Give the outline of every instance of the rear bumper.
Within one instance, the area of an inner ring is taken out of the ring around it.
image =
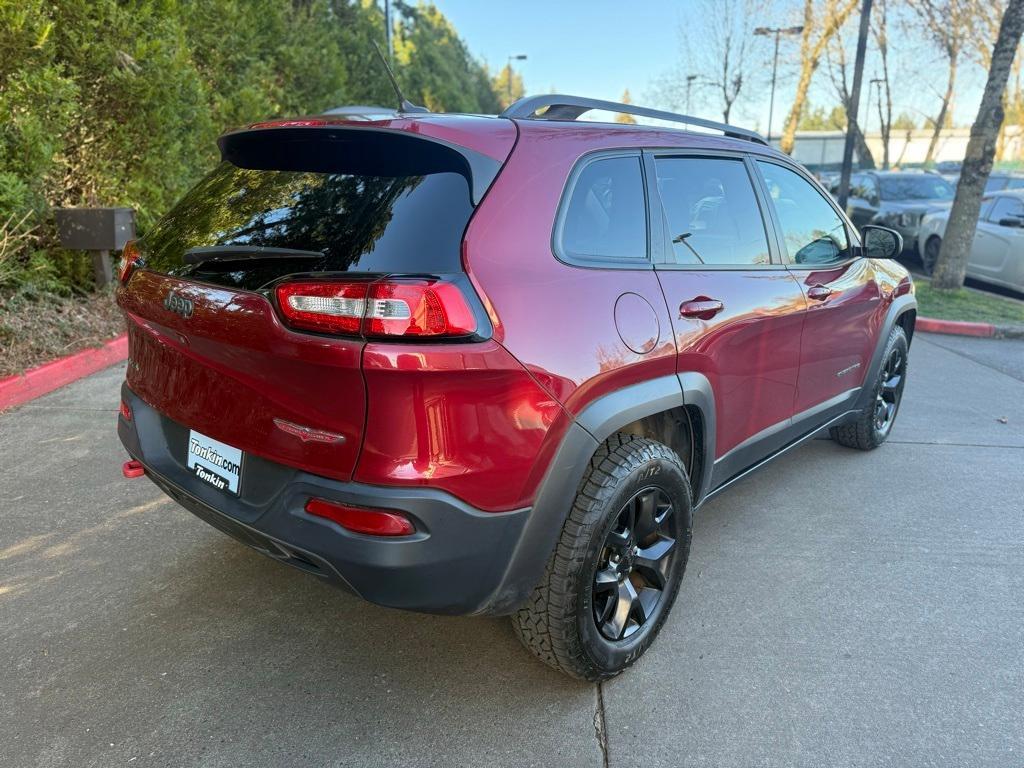
[[[434,489],[380,487],[328,479],[247,454],[243,460],[241,496],[230,496],[200,481],[185,465],[188,428],[164,417],[123,385],[122,397],[132,410],[133,420],[118,419],[118,434],[128,453],[143,464],[151,480],[182,506],[210,524],[268,556],[308,572],[369,601],[386,606],[433,613],[464,614],[508,612],[510,593],[522,597],[532,585],[531,578],[512,566],[530,515],[530,509],[499,513],[480,512],[451,495]],[[313,496],[357,505],[401,510],[416,524],[417,532],[407,537],[379,538],[353,533],[304,511],[305,502]]]

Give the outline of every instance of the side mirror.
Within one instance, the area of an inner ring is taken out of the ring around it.
[[[997,222],[999,226],[1020,228],[1024,227],[1024,219],[1016,217],[1004,217]]]
[[[903,251],[903,238],[899,233],[889,228],[873,225],[865,225],[861,231],[863,241],[864,255],[869,258],[880,259],[890,259],[898,257]]]

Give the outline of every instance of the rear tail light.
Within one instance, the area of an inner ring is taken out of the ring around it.
[[[120,403],[119,411],[121,416],[127,421],[132,421],[132,412],[130,407],[123,399]]]
[[[360,331],[365,308],[368,283],[296,282],[279,285],[276,291],[279,306],[286,320],[291,327],[328,333],[356,334]]]
[[[309,500],[305,506],[306,513],[330,520],[353,532],[376,536],[405,536],[415,532],[415,528],[409,519],[399,512],[389,510],[360,507],[313,498]]]
[[[138,246],[134,240],[129,240],[123,247],[120,262],[118,266],[118,275],[119,281],[123,284],[127,283],[131,275],[137,267],[142,265],[141,255]]]
[[[475,316],[460,288],[456,284],[437,279],[388,278],[372,282],[337,282],[307,281],[282,283],[276,290],[278,304],[286,322],[292,327],[326,333],[357,334],[373,337],[454,337],[472,335],[477,327]]]

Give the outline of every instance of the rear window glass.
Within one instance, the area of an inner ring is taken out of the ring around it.
[[[881,189],[881,198],[885,200],[952,200],[955,193],[954,187],[941,177],[933,174],[903,174],[883,177],[880,181]]]
[[[242,168],[225,161],[193,188],[140,242],[147,268],[231,287],[256,289],[288,274],[315,272],[451,273],[461,271],[460,242],[473,209],[468,181],[461,172],[441,170],[403,175]],[[253,258],[187,263],[185,253],[190,249],[214,246],[248,246],[322,252],[322,258]]]
[[[576,179],[566,211],[562,228],[561,247],[566,256],[588,259],[645,259],[647,255],[647,227],[644,189],[639,157],[632,156],[600,159],[589,163]]]

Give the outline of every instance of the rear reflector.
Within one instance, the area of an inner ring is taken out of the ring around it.
[[[120,404],[119,412],[121,416],[127,421],[132,421],[132,412],[130,407],[127,403],[122,400]]]
[[[372,337],[454,337],[470,335],[476,331],[476,319],[460,288],[452,283],[436,279],[391,277],[373,282],[341,282],[305,281],[281,283],[276,290],[278,305],[287,324],[295,328],[335,334],[360,334]]]
[[[309,500],[305,507],[307,513],[330,520],[353,532],[376,536],[405,536],[415,532],[415,528],[409,519],[399,512],[353,506],[314,498]]]

